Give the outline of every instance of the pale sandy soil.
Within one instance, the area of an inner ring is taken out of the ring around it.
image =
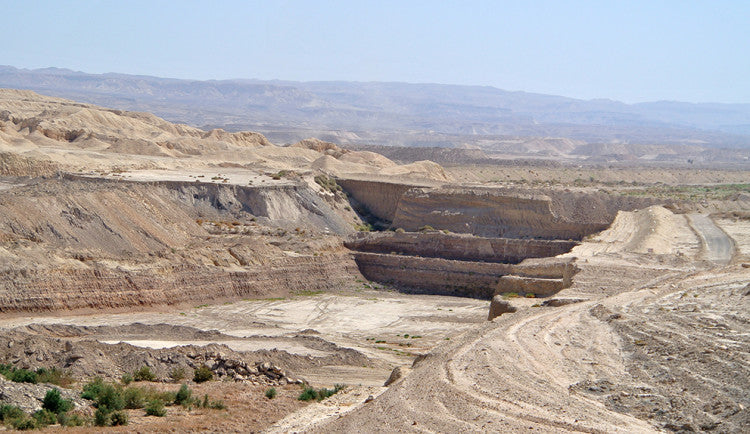
[[[720,219],[714,219],[717,225],[735,241],[736,255],[737,255],[736,260],[750,261],[750,220],[744,219],[732,219],[722,218]]]
[[[318,332],[317,336],[346,348],[352,348],[381,363],[375,368],[344,366],[312,367],[295,373],[317,386],[332,386],[336,383],[373,385],[380,386],[388,376],[392,367],[408,364],[416,355],[428,352],[432,347],[486,320],[487,301],[464,298],[400,294],[392,292],[365,290],[358,290],[340,294],[323,294],[278,300],[251,300],[219,305],[201,306],[182,311],[150,312],[72,316],[54,316],[5,319],[0,322],[0,327],[16,327],[31,324],[69,324],[91,326],[104,325],[115,326],[135,323],[150,324],[167,324],[193,327],[202,330],[217,330],[228,335],[245,338],[220,342],[236,350],[280,349],[294,354],[325,355],[325,351],[307,346],[303,342],[288,339],[303,330]],[[180,339],[178,335],[165,339],[154,336],[148,338],[126,339],[122,340],[138,346],[157,348],[191,344],[205,344],[209,342]]]

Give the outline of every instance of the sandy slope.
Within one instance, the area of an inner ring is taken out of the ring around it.
[[[750,270],[739,266],[716,270],[695,268],[693,260],[711,249],[692,231],[685,218],[659,207],[632,213],[621,213],[612,228],[573,250],[582,269],[573,287],[560,293],[560,297],[582,297],[583,301],[556,308],[532,307],[528,300],[518,300],[519,311],[471,330],[436,349],[425,359],[417,362],[412,372],[370,403],[363,402],[343,416],[330,417],[304,429],[310,432],[651,432],[661,429],[696,429],[718,423],[732,433],[747,421],[748,398],[731,386],[731,372],[748,372],[748,345],[736,357],[724,360],[718,347],[715,359],[703,360],[696,349],[715,348],[718,333],[737,350],[747,342],[747,321],[730,319],[747,316],[747,296],[736,302],[741,282],[750,278]],[[696,327],[694,322],[684,320],[685,291],[700,286],[713,312],[711,317],[726,327],[718,331]],[[670,381],[663,381],[659,363],[651,363],[653,351],[670,342],[648,340],[674,329],[692,338],[678,339],[671,349]],[[707,364],[701,374],[714,386],[699,388],[689,373]],[[290,416],[272,429],[299,428]],[[707,411],[714,399],[722,403],[725,413]],[[671,315],[660,314],[659,307],[674,305]],[[696,393],[685,400],[684,390]]]

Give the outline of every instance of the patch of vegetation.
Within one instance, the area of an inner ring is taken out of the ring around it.
[[[71,400],[67,400],[62,397],[59,389],[53,388],[47,392],[43,400],[43,409],[47,410],[55,414],[65,413],[73,408],[73,404]]]
[[[172,381],[176,383],[188,377],[187,376],[186,371],[184,367],[176,367],[169,372],[169,376]]]
[[[164,417],[166,414],[166,410],[164,404],[161,400],[156,399],[152,400],[146,405],[145,410],[146,415],[149,416]]]
[[[213,377],[213,372],[204,364],[199,367],[199,368],[195,370],[193,381],[197,383],[201,383],[203,382],[210,381]]]
[[[360,224],[355,224],[354,227],[357,231],[362,232],[370,232],[375,231],[375,227],[372,224],[368,223],[364,223]]]
[[[133,373],[133,379],[136,381],[147,381],[151,382],[156,380],[156,376],[148,366],[143,366]]]
[[[301,290],[293,293],[294,295],[301,296],[314,296],[319,295],[324,293],[324,291],[320,290]]]
[[[437,230],[433,227],[429,225],[424,225],[417,230],[420,232],[424,232],[435,231]]]
[[[342,186],[338,185],[335,179],[326,175],[320,175],[314,176],[314,181],[319,185],[325,190],[335,194],[342,191]]]
[[[134,379],[132,375],[128,373],[126,373],[122,375],[121,379],[121,383],[127,386],[128,385],[134,381]]]
[[[303,389],[303,392],[299,395],[298,400],[305,401],[315,400],[320,401],[329,397],[337,393],[346,386],[340,384],[336,384],[333,389],[321,388],[317,390],[313,388],[308,386]]]
[[[750,193],[750,183],[741,183],[739,184],[722,184],[710,186],[684,185],[676,186],[672,186],[661,184],[644,188],[624,189],[620,192],[623,195],[640,197],[644,196],[689,201],[714,200],[727,200],[731,199],[740,193]]]
[[[76,381],[69,372],[53,367],[49,369],[45,368],[40,368],[36,370],[37,377],[39,383],[46,383],[58,385],[62,387],[68,387]]]
[[[506,293],[502,293],[502,295],[503,299],[507,299],[518,298],[519,296],[519,294],[515,292],[504,292]]]
[[[186,384],[182,384],[179,390],[175,395],[174,404],[178,405],[187,406],[192,402],[192,392]]]
[[[265,391],[265,395],[268,399],[272,399],[276,397],[277,395],[277,390],[274,388],[270,388]]]

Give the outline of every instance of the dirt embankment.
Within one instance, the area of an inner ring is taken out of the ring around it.
[[[336,213],[312,193],[297,188],[261,189],[198,185],[184,187],[122,182],[49,180],[32,185],[16,187],[0,192],[0,311],[7,312],[124,307],[190,303],[213,300],[284,295],[294,289],[330,290],[359,276],[356,265],[338,237],[308,229],[322,222],[329,222],[332,229],[345,227]],[[267,226],[272,220],[282,227]],[[286,220],[277,217],[285,212]]]

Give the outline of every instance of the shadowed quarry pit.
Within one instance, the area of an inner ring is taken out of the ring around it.
[[[651,204],[641,199],[614,197],[602,194],[564,191],[534,191],[444,186],[440,187],[416,186],[356,180],[339,180],[340,184],[354,201],[381,225],[385,222],[392,231],[377,233],[359,233],[348,237],[345,246],[355,251],[355,259],[362,274],[368,279],[391,285],[407,292],[460,296],[489,299],[496,295],[509,294],[531,297],[547,297],[569,286],[576,271],[575,258],[554,258],[570,251],[583,237],[607,228],[619,210],[639,208]]]

